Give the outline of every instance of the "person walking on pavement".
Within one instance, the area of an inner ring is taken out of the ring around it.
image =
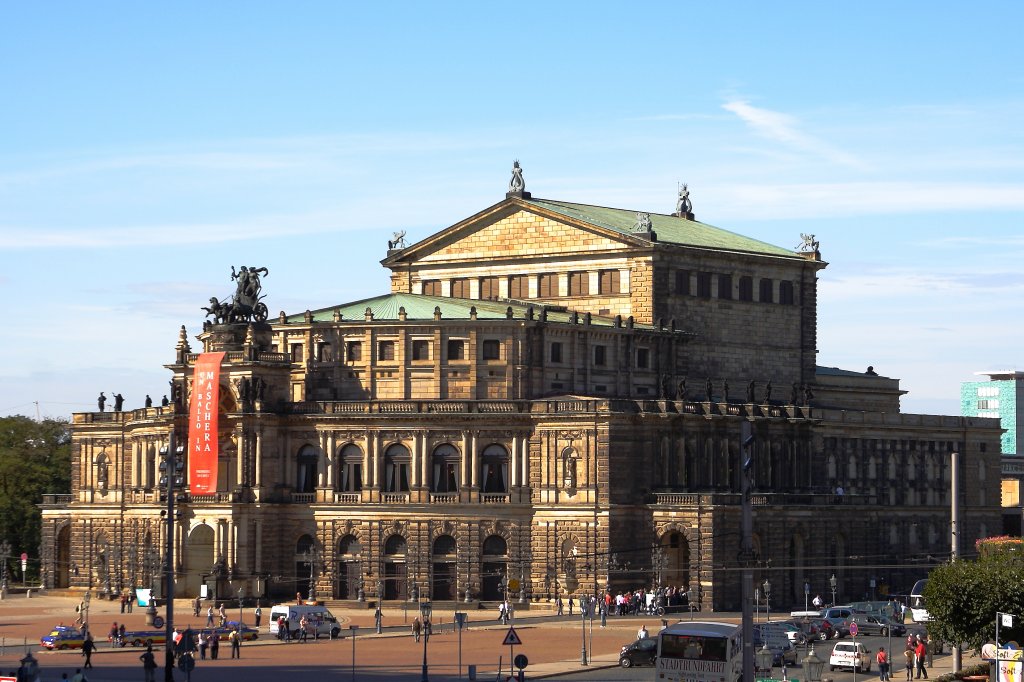
[[[637,638],[642,640],[643,639],[648,639],[649,635],[645,625],[642,624],[637,634]]]
[[[571,616],[573,615],[573,611],[574,601],[572,596],[570,594],[568,601],[568,615]]]
[[[198,595],[193,602],[193,611],[194,617],[199,617],[201,608],[201,599]]]
[[[206,656],[209,638],[204,631],[200,631],[198,638],[198,646],[201,660],[205,660]]]
[[[421,626],[421,622],[419,616],[416,616],[413,621],[411,627],[413,637],[415,642],[420,642]]]
[[[213,631],[210,637],[210,641],[209,645],[210,655],[211,660],[217,660],[219,652],[219,632]]]
[[[227,619],[225,607],[224,603],[221,603],[218,608],[219,619],[219,623],[220,627],[224,627]]]
[[[82,654],[85,658],[84,668],[92,668],[91,657],[96,648],[96,645],[90,632],[83,641]]]
[[[255,627],[258,629],[260,626],[262,615],[262,609],[258,604],[254,612],[255,623]]]
[[[210,605],[207,610],[207,614],[206,628],[212,628],[214,624],[213,611],[213,607],[214,606]]]
[[[919,636],[914,651],[916,662],[916,679],[928,679],[927,671],[925,667],[927,652],[927,647],[924,641]]]
[[[878,665],[880,682],[888,682],[889,678],[889,668],[887,655],[884,647],[880,647],[876,655],[876,661]]]
[[[145,678],[145,682],[155,682],[155,672],[157,665],[151,644],[148,644],[145,652],[139,657],[143,664]]]
[[[299,627],[300,629],[300,643],[306,643],[308,635],[308,621],[307,617],[304,613],[300,619]]]
[[[560,595],[556,597],[556,605],[557,611],[556,615],[561,616],[563,615],[563,610],[564,606],[563,601]]]
[[[908,645],[905,650],[904,654],[905,660],[905,680],[908,682],[913,679],[913,671],[915,654],[913,649]]]

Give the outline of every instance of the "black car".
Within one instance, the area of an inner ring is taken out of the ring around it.
[[[628,668],[637,665],[654,665],[657,654],[657,638],[647,638],[639,639],[631,644],[623,646],[619,658],[619,665],[624,668]]]
[[[906,631],[905,625],[893,622],[884,616],[869,614],[854,614],[849,620],[850,623],[857,623],[859,634],[866,635],[877,635],[886,636],[890,633],[895,636],[903,636]]]

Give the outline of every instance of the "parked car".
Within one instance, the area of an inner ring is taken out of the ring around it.
[[[215,629],[220,637],[221,641],[226,641],[231,632],[238,627],[238,621],[227,621],[224,627],[220,627]],[[242,641],[249,641],[258,639],[258,630],[243,624],[239,630]]]
[[[85,639],[85,635],[83,631],[73,627],[58,625],[53,628],[50,633],[41,638],[41,645],[45,648],[53,650],[78,649],[82,648]]]
[[[842,606],[838,607],[832,607],[824,609],[820,612],[820,617],[828,619],[834,623],[838,620],[845,620],[854,614],[854,609],[849,606]]]
[[[886,636],[891,633],[896,636],[900,636],[904,635],[906,631],[906,627],[902,624],[896,623],[883,616],[868,614],[854,614],[848,621],[848,623],[856,623],[858,627],[858,634],[869,635],[877,635]]]
[[[834,671],[838,668],[852,668],[856,672],[871,672],[871,656],[863,643],[851,641],[848,642],[840,642],[836,644],[830,656],[829,662],[830,670]]]
[[[848,633],[848,628],[841,626],[837,628],[837,624],[825,618],[817,618],[813,619],[809,619],[805,626],[805,633],[808,639],[828,640],[828,639],[845,637]]]
[[[773,665],[779,666],[786,665],[795,665],[797,657],[795,648],[783,630],[770,627],[765,628],[763,623],[753,627],[753,644],[756,650],[767,644],[768,649],[773,652]]]
[[[772,621],[770,625],[777,628],[783,632],[794,646],[802,644],[806,641],[806,637],[800,624],[792,621]]]
[[[638,665],[654,665],[657,655],[657,647],[658,641],[656,637],[650,637],[639,639],[630,644],[623,646],[620,652],[619,665],[624,668],[628,668]]]
[[[129,645],[139,647],[148,645],[161,646],[166,643],[166,634],[165,630],[157,630],[142,630],[126,631],[124,636],[121,640],[123,646]]]

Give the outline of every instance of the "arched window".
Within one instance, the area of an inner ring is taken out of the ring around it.
[[[398,444],[392,444],[385,452],[385,492],[406,492],[410,490],[409,475],[411,463],[411,457],[409,451],[405,446]]]
[[[508,551],[507,542],[500,536],[492,535],[486,538],[482,546],[482,554],[485,556],[506,556]]]
[[[836,478],[836,461],[835,456],[830,454],[827,459],[826,467],[827,471],[827,476],[830,480]]]
[[[362,474],[363,452],[357,445],[348,444],[341,448],[338,457],[340,469],[337,483],[341,492],[354,492],[361,491],[363,485]]]
[[[407,543],[405,538],[400,535],[392,535],[387,538],[384,547],[384,554],[387,556],[405,556],[407,549]]]
[[[297,458],[296,492],[303,493],[314,492],[317,481],[317,468],[320,454],[318,447],[311,445],[305,445],[299,450]]]
[[[307,553],[314,547],[314,540],[312,536],[308,534],[304,534],[297,540],[295,552],[298,555],[302,555]]]
[[[347,556],[352,556],[359,555],[362,550],[361,545],[358,540],[354,535],[346,535],[339,541],[338,550],[340,555]]]
[[[458,450],[450,444],[441,444],[434,449],[432,457],[432,475],[430,483],[430,492],[441,493],[450,493],[458,491],[458,466],[460,458]]]
[[[449,535],[440,535],[434,542],[432,552],[433,556],[439,556],[443,557],[456,555],[457,551],[457,547],[455,539]]]
[[[481,468],[482,493],[504,493],[508,492],[507,483],[509,457],[508,452],[502,445],[494,444],[488,446],[483,450]]]

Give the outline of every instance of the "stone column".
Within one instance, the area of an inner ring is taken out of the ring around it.
[[[334,432],[330,432],[327,438],[327,449],[325,453],[326,465],[326,487],[333,490],[335,486],[335,482],[336,470],[339,464],[336,460],[337,455],[336,450],[335,436]]]
[[[367,453],[366,455],[372,483],[371,488],[378,491],[381,489],[380,473],[378,462],[378,451],[377,453],[379,439],[376,433],[370,432],[367,439]]]
[[[237,441],[238,445],[237,449],[236,476],[236,487],[240,488],[244,486],[244,466],[246,454],[246,449],[248,442],[244,429],[239,427],[237,434]]]
[[[429,490],[431,485],[430,463],[430,455],[427,451],[426,434],[424,431],[416,435],[416,440],[421,460],[421,484],[425,490]]]
[[[225,522],[225,536],[227,548],[226,557],[226,561],[229,568],[235,565],[236,552],[235,551],[235,524],[233,518],[228,518]]]
[[[255,454],[253,467],[254,485],[257,489],[262,486],[262,470],[263,448],[263,428],[257,428],[255,435]]]
[[[479,484],[478,480],[479,472],[479,467],[477,447],[477,432],[473,431],[469,435],[469,446],[471,454],[470,461],[471,470],[470,475],[471,485],[474,490],[479,490]]]
[[[320,488],[324,487],[326,483],[327,454],[328,450],[327,445],[327,436],[326,432],[319,432],[318,437],[321,454],[317,461],[317,487]]]

